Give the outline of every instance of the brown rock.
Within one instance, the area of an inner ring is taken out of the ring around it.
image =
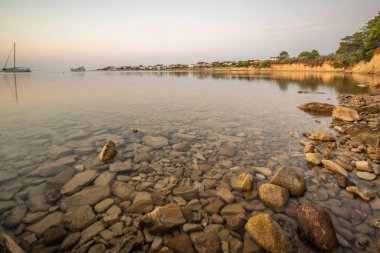
[[[350,180],[347,178],[343,176],[337,176],[336,179],[337,184],[341,189],[345,189],[348,186],[355,186],[355,183],[354,183]]]
[[[195,232],[190,234],[190,237],[197,252],[202,253],[218,253],[220,248],[218,236],[213,232],[212,231],[208,231],[206,232]]]
[[[280,225],[269,215],[265,213],[259,213],[249,219],[245,226],[247,232],[253,240],[255,240],[261,247],[270,252],[275,253],[284,253],[288,252],[289,246],[290,244],[288,240],[281,230]]]
[[[334,105],[329,104],[325,103],[311,102],[312,103],[307,103],[296,106],[301,110],[312,113],[312,114],[323,115],[331,115],[332,112],[334,108]]]
[[[303,202],[298,209],[298,224],[302,234],[311,243],[321,250],[332,250],[338,246],[338,243],[333,224],[331,219],[329,215],[325,210],[318,206],[313,205],[307,202]]]
[[[116,144],[112,141],[110,139],[104,146],[99,155],[100,160],[104,161],[105,162],[109,162],[116,156],[118,152],[116,148]]]
[[[167,246],[168,247],[177,253],[190,253],[194,252],[193,246],[192,245],[191,240],[187,233],[182,233],[176,236],[175,236],[168,241]]]
[[[234,202],[235,198],[235,197],[228,188],[224,187],[221,187],[217,190],[216,195],[217,196],[223,200],[227,203],[231,203]]]
[[[290,168],[282,167],[277,170],[272,178],[271,177],[270,183],[273,184],[280,186],[288,190],[291,195],[297,197],[301,197],[306,189],[306,181],[304,177],[295,170]]]
[[[179,226],[185,223],[186,221],[183,216],[180,206],[172,203],[162,207],[159,207],[144,216],[140,222],[142,226],[147,228],[149,233],[155,234],[159,234],[164,233],[170,230],[175,227]]]
[[[44,243],[44,244],[48,246],[55,245],[62,242],[67,236],[67,232],[64,228],[58,227],[52,227],[48,229],[43,233]]]
[[[332,114],[333,117],[344,121],[353,121],[360,120],[360,116],[357,110],[342,106],[335,106],[333,111]]]
[[[216,200],[215,200],[211,202],[204,208],[207,213],[210,214],[217,214],[220,210],[225,204],[222,200],[218,199]]]
[[[232,230],[239,231],[243,231],[245,223],[247,222],[247,218],[246,218],[245,214],[241,213],[240,214],[229,216],[225,216],[225,217],[227,221],[227,227]]]
[[[288,190],[280,186],[272,184],[265,183],[265,184],[260,185],[258,192],[260,198],[264,204],[273,210],[278,211],[282,211],[286,205],[289,199],[289,194]]]
[[[109,252],[112,253],[127,253],[131,252],[132,249],[144,243],[144,238],[141,233],[138,235],[126,235],[121,238],[115,246],[115,247],[110,250]]]
[[[319,130],[318,130],[314,132],[309,136],[309,139],[315,140],[326,141],[334,141],[335,139],[332,135],[331,133],[325,131]]]

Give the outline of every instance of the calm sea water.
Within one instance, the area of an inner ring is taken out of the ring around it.
[[[282,73],[254,74],[223,74],[156,72],[87,72],[85,73],[54,73],[0,74],[0,170],[7,173],[19,173],[12,181],[0,182],[0,188],[3,192],[14,182],[25,182],[28,172],[60,158],[52,155],[56,149],[67,149],[63,156],[74,154],[77,158],[77,164],[97,155],[105,140],[112,139],[116,141],[119,150],[123,150],[134,140],[126,138],[131,128],[153,135],[166,136],[171,144],[176,141],[170,137],[177,133],[190,134],[197,137],[191,140],[193,150],[202,149],[202,145],[216,145],[224,141],[233,141],[237,147],[237,156],[230,159],[234,165],[274,167],[279,164],[298,167],[309,174],[308,186],[311,190],[308,198],[329,208],[335,224],[342,227],[338,232],[352,247],[359,234],[364,233],[374,242],[376,234],[369,228],[365,233],[354,229],[364,218],[351,219],[350,213],[342,215],[335,212],[350,210],[352,201],[342,202],[325,202],[334,198],[341,200],[338,194],[328,186],[315,186],[310,178],[317,175],[310,174],[299,139],[288,135],[292,131],[299,133],[320,129],[327,129],[332,118],[310,115],[296,108],[298,104],[315,101],[338,104],[337,97],[343,93],[363,93],[369,90],[357,85],[368,82],[366,76],[349,76],[328,74]],[[209,161],[219,161],[218,153],[211,152]],[[289,236],[294,236],[296,228],[290,225]],[[365,216],[367,220],[375,214],[369,211]],[[352,229],[343,227],[345,221],[352,225]],[[268,181],[264,176],[260,175],[258,181]],[[160,159],[160,153],[154,152],[156,159]],[[366,204],[356,200],[359,207]],[[341,209],[331,210],[334,204]]]

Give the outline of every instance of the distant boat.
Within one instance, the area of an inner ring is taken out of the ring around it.
[[[15,42],[13,46],[13,47],[10,52],[6,62],[3,68],[4,73],[5,72],[9,72],[13,73],[18,72],[31,72],[30,68],[24,67],[16,67],[16,47]],[[14,61],[13,67],[7,68],[7,64],[11,55],[11,54],[13,50],[13,63]]]
[[[81,67],[73,68],[69,69],[72,71],[70,72],[85,72],[86,71],[84,67],[83,66],[79,66]]]

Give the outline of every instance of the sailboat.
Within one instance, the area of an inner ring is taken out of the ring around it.
[[[10,73],[19,72],[31,72],[30,68],[24,67],[16,67],[16,44],[14,43],[13,47],[10,52],[6,62],[3,68],[3,71],[6,72],[12,72]],[[13,67],[11,67],[7,68],[7,64],[11,55],[12,51],[13,49]]]

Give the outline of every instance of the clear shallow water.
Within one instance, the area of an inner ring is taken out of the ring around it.
[[[193,154],[201,150],[208,162],[215,166],[223,160],[230,160],[233,166],[239,165],[247,169],[256,166],[263,166],[272,169],[279,165],[294,166],[308,173],[308,186],[310,190],[305,197],[327,207],[331,212],[338,231],[353,249],[357,235],[363,233],[375,242],[376,234],[373,228],[354,228],[376,215],[367,204],[343,194],[347,201],[330,201],[336,199],[341,200],[340,193],[328,179],[325,185],[314,185],[311,179],[317,176],[308,170],[303,151],[298,139],[288,135],[292,130],[300,133],[317,129],[328,129],[331,118],[312,116],[297,109],[297,104],[314,101],[338,104],[337,97],[342,93],[367,93],[367,89],[356,85],[367,81],[365,76],[357,77],[327,74],[276,73],[255,75],[251,74],[221,74],[158,72],[87,72],[83,73],[56,73],[0,74],[0,170],[11,174],[17,172],[18,176],[13,180],[0,183],[0,191],[5,192],[13,182],[31,182],[27,173],[65,156],[76,155],[75,165],[80,165],[97,156],[106,139],[114,139],[120,152],[115,161],[124,161],[130,157],[127,146],[142,140],[131,138],[129,129],[134,128],[144,134],[166,136],[169,140],[169,146],[179,141],[171,136],[180,133],[196,136],[189,141],[192,147],[185,157],[191,163]],[[280,215],[274,216],[288,233],[289,238],[296,238],[294,225],[291,209],[298,203],[293,198],[288,205],[289,220]],[[236,147],[236,155],[229,159],[217,153],[217,147],[227,141],[233,142]],[[167,150],[152,152],[152,162],[171,158]],[[256,175],[258,183],[269,180],[263,175]],[[302,248],[297,239],[293,239],[293,246]],[[68,150],[57,156],[56,149]],[[300,90],[310,92],[300,95]]]

